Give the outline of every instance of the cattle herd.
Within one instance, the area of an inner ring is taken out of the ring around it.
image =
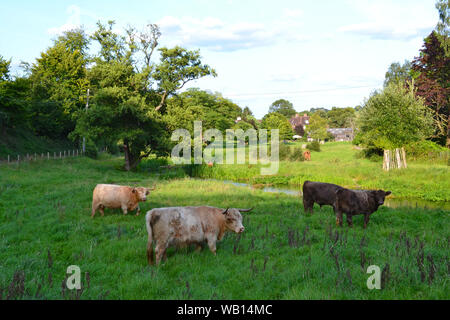
[[[177,207],[155,208],[146,213],[145,222],[148,235],[147,252],[148,264],[154,264],[153,249],[153,241],[155,241],[156,264],[159,264],[162,259],[166,259],[166,249],[172,246],[181,247],[193,244],[200,250],[205,242],[213,254],[216,255],[216,242],[221,240],[227,231],[242,233],[245,229],[242,223],[242,213],[251,211],[252,209],[229,208],[225,209],[207,206],[189,206],[185,207]],[[371,214],[375,212],[391,192],[380,190],[352,190],[333,184],[319,182],[305,181],[303,185],[303,199],[304,211],[312,213],[314,203],[332,206],[336,216],[336,224],[342,226],[344,212],[349,226],[353,226],[352,219],[353,215],[364,214],[364,228],[366,228]],[[104,208],[120,208],[126,214],[130,211],[136,210],[136,215],[140,214],[139,202],[146,201],[147,197],[152,189],[141,187],[134,187],[105,184],[98,184],[94,189],[93,194],[91,218],[93,218],[97,210],[104,216]]]

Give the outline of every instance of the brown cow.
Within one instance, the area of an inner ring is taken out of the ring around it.
[[[146,217],[146,226],[148,234],[147,254],[148,264],[154,264],[152,240],[156,240],[156,264],[159,264],[162,258],[166,259],[166,251],[169,246],[185,246],[191,244],[196,244],[197,250],[201,250],[201,245],[206,241],[210,250],[216,255],[216,242],[222,239],[226,231],[232,231],[236,233],[242,233],[244,229],[240,212],[247,212],[253,209],[240,209],[230,208],[224,209],[207,206],[203,206],[195,207],[190,206],[186,207],[178,207],[156,208],[147,212]]]
[[[311,154],[309,150],[305,150],[307,151],[304,151],[303,155],[305,160],[308,161],[312,160],[311,159]]]
[[[134,187],[106,184],[98,184],[94,189],[93,193],[92,208],[92,213],[91,217],[93,218],[98,209],[103,217],[104,215],[104,208],[121,208],[124,214],[137,208],[136,215],[139,215],[140,211],[139,202],[146,201],[146,197],[152,189],[141,187]]]

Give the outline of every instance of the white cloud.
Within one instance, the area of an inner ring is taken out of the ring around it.
[[[434,16],[430,15],[426,9],[430,3],[422,2],[412,2],[403,3],[379,0],[378,1],[362,0],[357,1],[348,1],[357,14],[364,22],[345,25],[337,29],[340,32],[353,34],[355,35],[368,37],[372,39],[397,40],[401,40],[408,41],[419,36],[429,33],[434,27],[436,23]]]
[[[63,32],[78,28],[81,26],[81,10],[78,6],[74,5],[70,5],[66,10],[69,15],[69,16],[66,22],[62,26],[48,29],[48,33],[52,35],[58,35],[63,33]]]

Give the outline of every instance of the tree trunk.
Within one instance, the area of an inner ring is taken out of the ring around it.
[[[124,149],[125,159],[125,163],[124,167],[126,171],[130,171],[131,167],[131,155],[129,149],[128,141],[124,141]]]
[[[125,141],[124,145],[125,163],[124,167],[126,171],[129,171],[135,168],[140,162],[141,158],[139,157],[134,157],[130,150],[128,141]]]

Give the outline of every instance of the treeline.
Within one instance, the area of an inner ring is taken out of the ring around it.
[[[208,65],[202,63],[199,51],[190,51],[180,47],[168,48],[157,48],[161,33],[157,25],[151,23],[140,30],[130,26],[124,32],[125,36],[113,31],[114,21],[109,21],[105,24],[98,22],[96,31],[89,37],[83,29],[69,30],[54,40],[53,45],[42,53],[34,64],[23,63],[24,75],[12,76],[10,71],[11,61],[0,56],[0,121],[2,137],[11,132],[27,129],[35,135],[53,139],[71,139],[78,147],[85,136],[88,148],[107,148],[112,151],[122,151],[125,155],[125,169],[131,170],[148,154],[167,155],[173,144],[170,140],[170,132],[177,128],[191,128],[194,120],[203,120],[205,126],[224,130],[228,128],[257,126],[257,122],[248,108],[243,109],[219,94],[195,89],[179,92],[188,82],[206,76],[216,76],[215,70]],[[158,63],[152,61],[156,51],[159,55]],[[93,47],[99,49],[94,54],[90,53]],[[244,120],[236,124],[237,116]]]

